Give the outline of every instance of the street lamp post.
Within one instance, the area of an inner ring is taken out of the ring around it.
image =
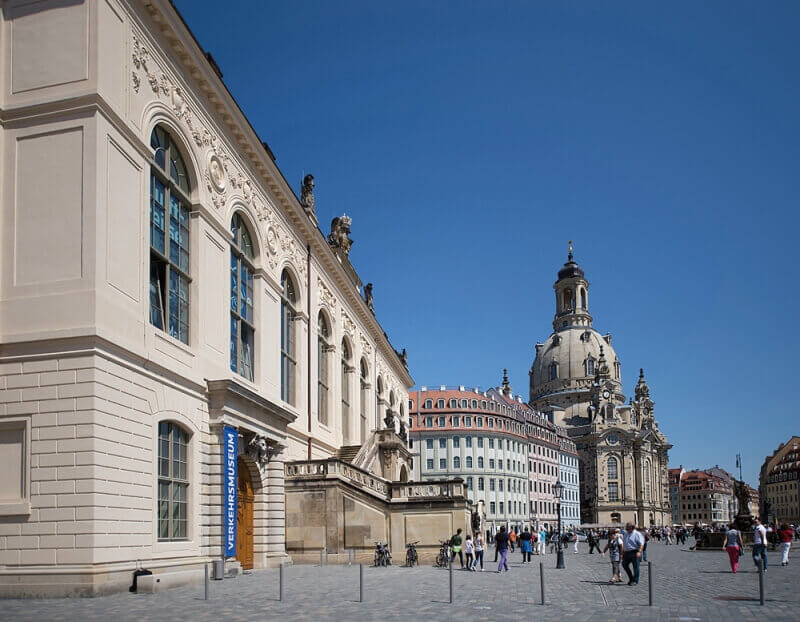
[[[557,556],[557,563],[556,568],[561,570],[565,568],[561,529],[561,499],[564,488],[563,484],[562,484],[559,479],[553,487],[557,499],[558,529]]]

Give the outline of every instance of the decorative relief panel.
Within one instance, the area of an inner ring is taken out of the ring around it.
[[[343,318],[343,323],[344,329],[346,333],[353,337],[355,336],[356,328],[354,323],[347,313],[343,312],[342,314]]]
[[[337,306],[337,302],[335,297],[328,287],[324,283],[321,278],[318,277],[317,284],[321,303],[325,305],[330,309],[331,313],[335,315]]]
[[[372,354],[372,349],[371,345],[363,333],[360,333],[359,335],[362,351],[363,354],[368,356]]]
[[[140,36],[133,34],[132,55],[133,69],[131,79],[134,92],[138,94],[145,82],[154,95],[169,105],[196,145],[205,154],[200,159],[204,167],[200,174],[205,183],[209,198],[217,212],[221,212],[232,195],[239,195],[250,209],[261,226],[266,247],[264,255],[270,268],[274,270],[283,258],[290,259],[304,282],[306,277],[305,252],[288,230],[278,220],[267,200],[257,189],[252,181],[235,162],[229,151],[215,133],[207,127],[195,112],[187,94],[175,80],[159,67]]]

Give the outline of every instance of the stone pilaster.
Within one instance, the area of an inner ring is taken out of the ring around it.
[[[279,455],[271,458],[265,469],[265,486],[263,495],[265,508],[264,514],[265,566],[270,567],[276,566],[283,562],[291,561],[285,550],[285,476],[283,455]]]

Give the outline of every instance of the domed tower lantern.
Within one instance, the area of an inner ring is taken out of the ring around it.
[[[583,269],[574,261],[572,241],[570,239],[568,249],[568,260],[558,272],[558,278],[554,285],[556,300],[556,311],[553,323],[554,330],[558,331],[571,326],[592,326],[592,317],[589,312],[588,299],[589,284],[585,277]]]

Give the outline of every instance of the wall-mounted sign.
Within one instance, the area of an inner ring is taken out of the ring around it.
[[[236,555],[237,520],[238,446],[238,429],[226,425],[223,430],[223,523],[225,532],[224,543],[224,557],[232,557]]]

